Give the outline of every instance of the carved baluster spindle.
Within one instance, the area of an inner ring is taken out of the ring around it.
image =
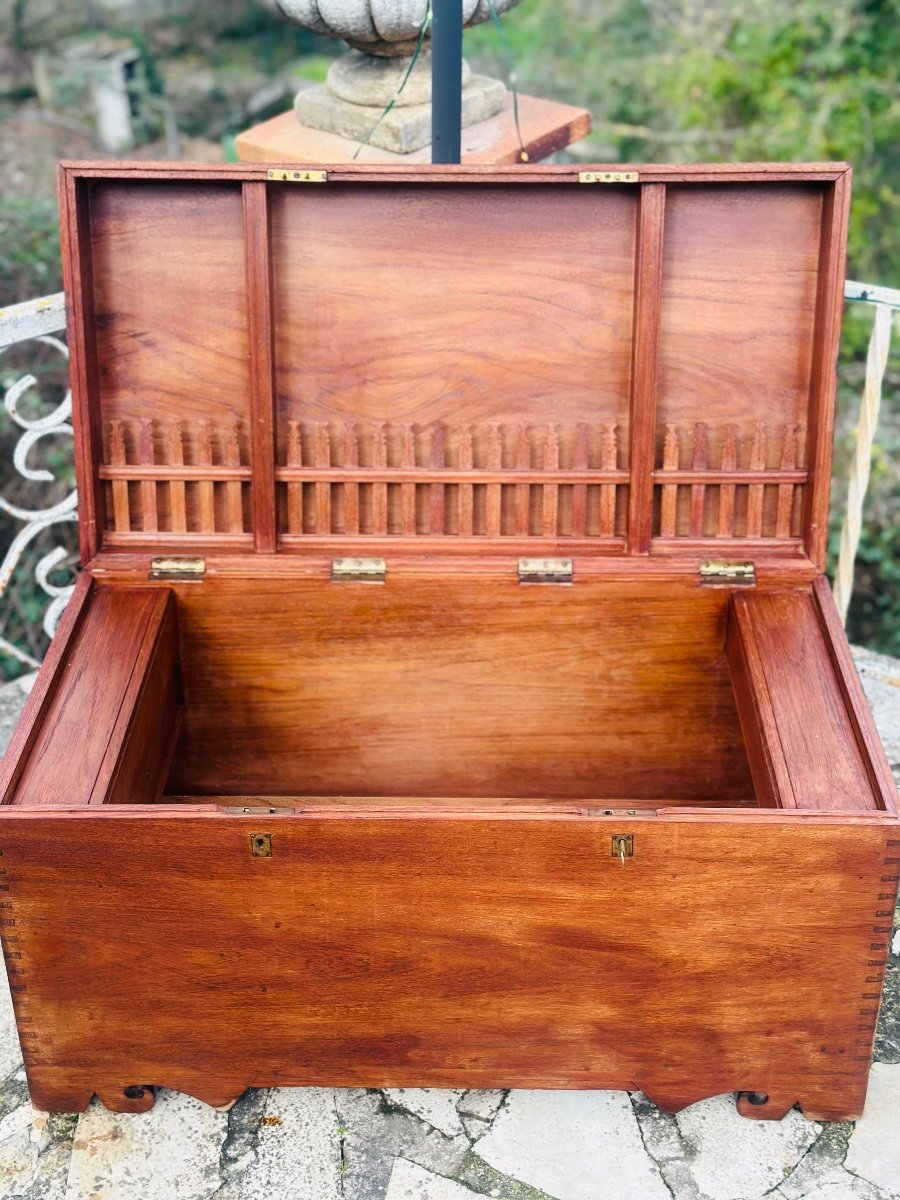
[[[375,482],[372,487],[372,533],[377,536],[383,536],[387,534],[387,481]],[[383,472],[387,466],[387,432],[385,423],[376,423],[373,432],[373,467]]]
[[[315,465],[318,470],[326,473],[326,477],[317,479],[315,487],[316,517],[316,532],[321,535],[327,535],[332,532],[331,519],[331,482],[327,475],[332,465],[331,458],[331,444],[330,431],[327,424],[321,424],[317,431],[315,443]]]
[[[416,509],[416,484],[412,481],[405,481],[400,484],[400,526],[402,535],[413,536],[417,534]],[[416,442],[414,426],[410,423],[404,423],[401,432],[401,469],[405,472],[414,471],[416,467]]]
[[[778,485],[777,494],[776,519],[776,537],[785,539],[790,536],[791,521],[793,505],[794,486],[791,482]],[[794,424],[787,424],[783,433],[780,466],[783,471],[793,471],[796,467],[796,428]]]
[[[359,533],[359,483],[354,481],[348,481],[344,486],[344,523],[345,533],[355,535]],[[359,445],[357,429],[355,423],[346,423],[344,430],[344,464],[347,469],[357,468],[359,464]]]
[[[702,537],[704,533],[704,526],[706,491],[706,486],[704,482],[691,484],[690,533],[691,537]],[[696,422],[694,430],[694,439],[692,459],[692,471],[705,471],[708,467],[708,446],[707,425],[703,422]]]
[[[572,536],[577,537],[582,537],[586,535],[587,523],[587,483],[575,483],[572,489]],[[578,471],[586,471],[589,467],[589,436],[587,424],[579,423],[576,427],[573,468]]]
[[[144,532],[158,532],[157,481],[153,479],[143,479],[141,483],[142,528]],[[153,424],[152,420],[143,420],[140,426],[138,449],[139,462],[143,466],[155,466],[155,457]]]
[[[805,486],[802,482],[793,487],[792,510],[790,524],[790,529],[794,536],[799,536]],[[795,433],[795,456],[796,470],[805,470],[805,431],[799,428]]]
[[[661,490],[661,510],[660,533],[662,537],[676,537],[678,489],[677,483],[663,483]],[[671,423],[666,425],[663,453],[663,473],[667,471],[677,471],[680,466],[680,444],[677,426]]]
[[[459,536],[472,536],[474,527],[474,486],[470,481],[459,485]],[[474,469],[473,433],[470,425],[464,425],[460,431],[459,466],[460,470],[469,471]]]
[[[757,538],[761,536],[763,513],[764,485],[760,483],[751,483],[748,488],[747,533],[748,538]],[[751,471],[763,471],[766,466],[766,435],[762,423],[756,423],[751,449],[750,466]]]
[[[717,532],[719,537],[731,537],[734,533],[735,484],[731,482],[723,482],[719,488],[719,506]],[[735,424],[729,424],[725,427],[720,470],[734,472],[737,468],[737,432]]]
[[[502,496],[502,484],[498,482],[487,483],[486,493],[486,533],[488,537],[498,537],[501,533]],[[487,470],[495,474],[502,470],[502,452],[503,446],[501,425],[492,422],[488,427],[487,448]]]
[[[542,493],[543,536],[555,538],[558,534],[558,512],[559,490],[558,480],[544,481]],[[548,474],[558,472],[560,449],[558,427],[553,424],[548,424],[544,444],[543,471]]]
[[[169,483],[169,493],[171,528],[174,533],[187,533],[186,496],[186,485],[184,480],[171,479]],[[176,419],[170,423],[167,434],[167,465],[175,467],[184,466],[184,439],[182,422]]]
[[[292,479],[287,484],[287,528],[289,534],[301,534],[303,530],[303,483]],[[302,434],[299,423],[295,420],[289,420],[286,455],[286,466],[290,468],[301,468],[303,464],[302,453]]]
[[[204,478],[198,484],[199,532],[204,533],[213,533],[216,529],[214,483],[212,478]],[[208,422],[204,420],[199,423],[197,442],[197,464],[209,469],[213,467],[212,437]]]
[[[242,493],[242,484],[240,479],[229,479],[225,485],[228,531],[232,533],[241,533],[244,529]],[[240,467],[241,463],[239,423],[230,421],[225,428],[223,464],[228,467]]]
[[[112,482],[113,517],[115,532],[127,532],[131,530],[130,510],[127,479],[119,479]],[[110,464],[115,467],[126,467],[127,461],[123,421],[116,419],[110,422],[109,431]]]
[[[615,535],[616,500],[617,485],[613,482],[600,484],[600,537],[610,538]],[[601,436],[601,471],[608,471],[616,469],[618,452],[617,445],[617,428],[615,424],[607,424],[602,427]]]
[[[530,485],[526,482],[520,482],[515,485],[515,531],[517,536],[528,536],[530,532]],[[527,425],[521,423],[517,426],[515,456],[515,468],[520,471],[527,471],[531,469],[531,456],[530,433]]]
[[[430,490],[430,531],[432,535],[443,535],[445,531],[445,485],[441,483],[432,483]],[[431,441],[430,464],[432,469],[438,470],[446,467],[446,445],[445,430],[442,422],[438,422],[433,425],[431,432]]]

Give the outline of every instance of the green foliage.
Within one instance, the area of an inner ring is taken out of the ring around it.
[[[10,304],[59,291],[62,285],[59,252],[58,218],[55,199],[51,196],[32,196],[9,194],[0,199],[0,305]]]

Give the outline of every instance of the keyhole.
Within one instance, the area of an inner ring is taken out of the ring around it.
[[[257,857],[272,857],[272,842],[270,833],[264,833],[256,832],[250,834],[250,843],[252,856]]]
[[[625,859],[634,856],[634,837],[630,834],[613,834],[611,838],[611,856],[619,859],[623,868],[626,866]]]

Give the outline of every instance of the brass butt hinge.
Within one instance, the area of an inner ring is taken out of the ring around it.
[[[573,580],[573,561],[569,559],[531,558],[523,558],[518,561],[518,577],[520,583],[544,583],[571,584]]]
[[[709,561],[701,564],[699,572],[702,585],[710,586],[753,587],[757,584],[754,564],[750,562]]]
[[[386,576],[386,561],[381,558],[337,558],[332,560],[331,580],[336,582],[384,583]]]
[[[280,181],[296,183],[326,183],[329,177],[326,170],[292,169],[272,168],[267,170],[266,177],[268,181]]]
[[[206,567],[206,561],[203,557],[190,558],[160,557],[151,560],[149,575],[150,580],[202,581],[205,575]]]
[[[247,815],[251,816],[262,815],[291,815],[295,811],[294,807],[280,806],[275,807],[271,806],[229,806],[224,809],[225,815]]]
[[[578,176],[578,182],[584,184],[612,184],[635,183],[639,182],[638,172],[632,171],[579,171]]]

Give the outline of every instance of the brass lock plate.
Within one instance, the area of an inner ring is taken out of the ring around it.
[[[254,832],[249,835],[251,854],[253,857],[264,858],[268,858],[272,857],[272,837],[271,833],[265,832]]]
[[[634,836],[631,834],[613,834],[611,837],[611,857],[619,859],[624,867],[626,859],[634,856]]]

